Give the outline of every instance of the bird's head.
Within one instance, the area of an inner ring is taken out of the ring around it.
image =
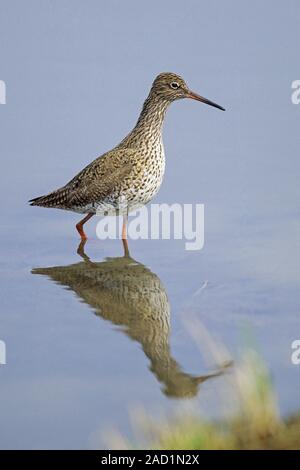
[[[171,102],[179,99],[188,98],[196,100],[225,111],[225,109],[219,105],[191,91],[188,87],[183,78],[176,74],[172,73],[160,73],[155,79],[152,85],[151,93],[157,96],[161,99]]]

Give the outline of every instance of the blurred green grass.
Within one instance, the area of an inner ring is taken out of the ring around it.
[[[245,355],[241,363],[233,374],[233,380],[238,393],[237,410],[232,416],[221,421],[210,422],[201,418],[183,417],[160,424],[157,430],[156,437],[151,443],[151,447],[163,449],[177,450],[181,449],[190,450],[218,450],[274,449],[300,449],[300,413],[294,414],[291,418],[284,420],[279,417],[276,395],[269,373],[259,356],[253,351],[249,350]]]
[[[139,448],[171,450],[245,450],[249,449],[270,450],[291,450],[300,449],[300,411],[285,420],[279,416],[276,394],[268,371],[258,354],[252,350],[248,350],[239,365],[235,366],[230,377],[232,381],[234,392],[232,396],[227,396],[227,400],[234,401],[234,410],[231,415],[220,420],[209,420],[201,417],[196,409],[195,413],[185,414],[156,422],[146,414],[138,413],[137,418],[139,425],[134,426],[141,441],[132,445],[119,437],[118,442],[114,442],[120,448]]]

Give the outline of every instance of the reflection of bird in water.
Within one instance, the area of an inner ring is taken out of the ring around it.
[[[180,398],[195,396],[201,383],[209,378],[219,375],[223,372],[222,368],[207,375],[201,376],[196,376],[185,373],[171,355],[169,342],[170,322],[170,307],[166,292],[159,278],[147,268],[127,255],[116,258],[109,258],[101,262],[92,262],[83,251],[84,246],[80,245],[79,254],[83,257],[84,261],[67,266],[32,269],[32,274],[46,275],[58,283],[71,289],[95,310],[96,315],[108,320],[114,324],[122,326],[127,335],[140,343],[151,364],[150,369],[164,386],[163,391],[167,396]]]

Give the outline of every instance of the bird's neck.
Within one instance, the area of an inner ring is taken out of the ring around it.
[[[136,125],[130,134],[120,144],[129,146],[140,145],[145,143],[148,147],[149,143],[156,144],[161,141],[162,135],[162,126],[167,108],[170,102],[152,94],[150,93],[144,103],[143,107]]]

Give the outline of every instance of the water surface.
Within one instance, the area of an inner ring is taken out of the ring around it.
[[[291,365],[291,342],[299,337],[300,294],[299,147],[299,107],[291,103],[291,83],[298,75],[299,2],[239,2],[191,1],[185,13],[179,0],[153,3],[137,2],[101,2],[90,0],[88,9],[82,2],[22,2],[2,1],[4,13],[0,15],[1,77],[7,85],[7,104],[0,106],[0,152],[1,156],[0,337],[7,345],[7,364],[0,367],[0,448],[97,448],[106,445],[105,438],[112,427],[130,436],[129,410],[142,405],[152,416],[159,416],[179,406],[195,403],[208,415],[220,416],[229,371],[217,364],[205,341],[194,342],[186,328],[188,318],[196,318],[218,342],[225,346],[236,363],[246,337],[254,344],[270,368],[283,416],[299,409],[300,366]],[[167,113],[164,134],[167,166],[164,182],[155,203],[203,203],[205,207],[205,247],[199,252],[186,252],[184,241],[160,240],[130,241],[130,259],[124,259],[120,240],[100,241],[95,238],[95,219],[86,227],[90,238],[85,247],[86,258],[77,253],[79,242],[74,228],[78,215],[28,206],[27,201],[63,185],[94,158],[116,145],[135,124],[141,105],[157,72],[172,71],[182,74],[191,88],[226,107],[226,113],[186,100],[173,104]]]

